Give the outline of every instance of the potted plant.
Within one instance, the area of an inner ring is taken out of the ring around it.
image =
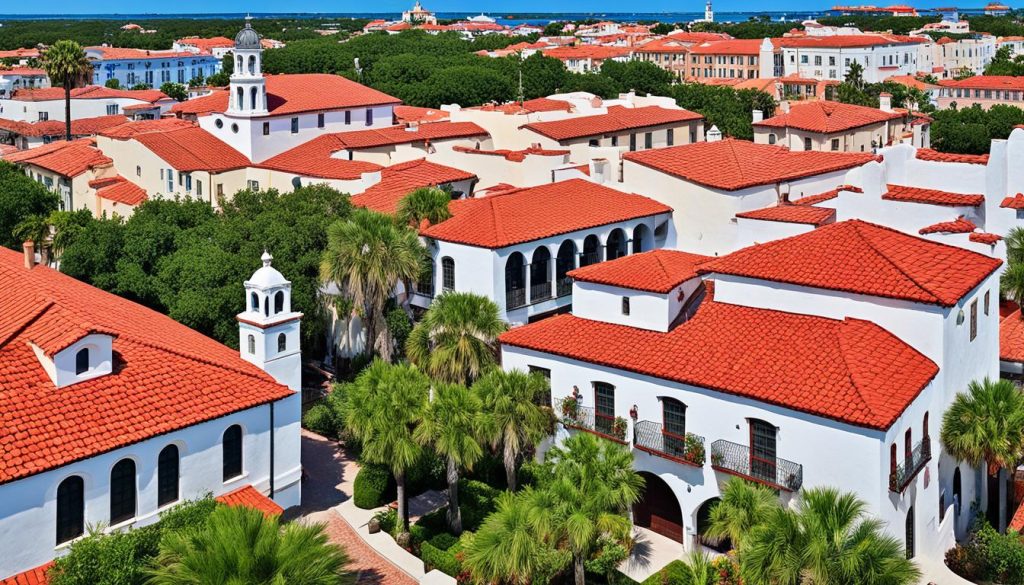
[[[684,456],[686,460],[699,466],[703,466],[705,459],[705,450],[704,445],[699,437],[691,433],[687,433],[685,437],[684,446],[685,452]]]
[[[611,429],[611,433],[613,437],[621,441],[624,441],[627,433],[628,425],[627,420],[621,417],[616,417],[613,422]]]
[[[561,411],[563,419],[571,424],[578,422],[579,409],[579,405],[578,401],[575,397],[570,395],[562,399],[561,404]]]
[[[724,456],[721,452],[717,452],[713,451],[711,457],[712,466],[721,466],[724,461]]]

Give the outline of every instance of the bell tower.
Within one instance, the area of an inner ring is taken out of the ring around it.
[[[268,113],[265,81],[262,74],[262,46],[260,36],[251,26],[252,16],[247,16],[244,28],[236,34],[233,52],[234,61],[232,73],[230,77],[230,98],[226,114],[230,116],[245,117],[264,115]]]
[[[296,391],[301,391],[301,365],[300,326],[302,314],[291,310],[291,283],[285,279],[281,273],[271,266],[273,258],[267,251],[261,256],[262,266],[244,284],[246,310],[236,316],[239,326],[239,344],[241,357],[263,369],[278,382]]]

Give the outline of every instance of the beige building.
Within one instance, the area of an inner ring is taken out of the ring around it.
[[[990,76],[980,75],[960,80],[942,80],[938,101],[938,108],[943,109],[951,107],[955,104],[957,108],[965,108],[977,104],[986,109],[997,104],[1003,104],[1024,107],[1024,77],[1004,76]]]

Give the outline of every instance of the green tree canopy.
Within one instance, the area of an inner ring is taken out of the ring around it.
[[[0,160],[0,245],[20,251],[23,242],[16,233],[16,227],[31,218],[46,218],[59,207],[59,199],[57,195],[29,177],[21,170],[13,164]]]

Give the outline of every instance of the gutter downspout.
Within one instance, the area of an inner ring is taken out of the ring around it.
[[[269,406],[270,444],[269,480],[269,497],[273,500],[275,491],[275,433],[275,402],[271,402]]]

